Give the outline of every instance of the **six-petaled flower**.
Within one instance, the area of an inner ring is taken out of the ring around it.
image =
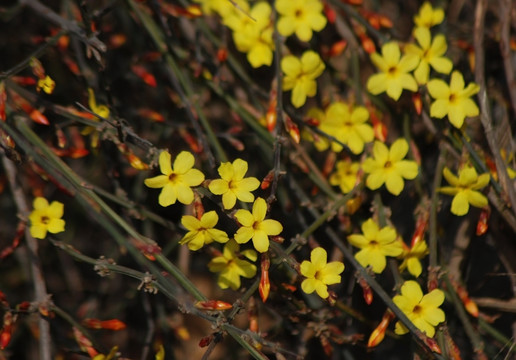
[[[488,206],[488,199],[479,190],[485,187],[490,182],[490,177],[488,173],[484,173],[479,176],[473,167],[467,165],[460,169],[457,178],[446,166],[443,170],[443,174],[450,186],[441,187],[437,190],[442,193],[454,196],[452,201],[451,212],[456,215],[461,216],[468,213],[470,204],[475,207],[482,208]]]
[[[444,18],[444,10],[441,8],[433,8],[430,2],[425,1],[421,7],[417,15],[414,16],[414,21],[417,27],[423,27],[430,28],[443,22]]]
[[[284,74],[283,81],[283,90],[287,91],[292,89],[291,100],[292,104],[297,108],[301,107],[306,101],[307,96],[314,96],[317,91],[317,84],[315,79],[321,75],[325,68],[325,66],[320,57],[316,52],[310,50],[304,52],[300,59],[292,55],[284,56],[281,62],[281,68]]]
[[[214,241],[221,243],[226,243],[229,239],[227,233],[221,230],[214,228],[218,221],[218,214],[214,211],[210,211],[203,214],[200,219],[190,215],[186,215],[181,218],[181,223],[189,232],[181,239],[180,244],[187,244],[189,249],[193,251],[198,250],[206,244],[210,244]]]
[[[401,288],[401,294],[394,297],[393,302],[399,307],[418,329],[425,333],[429,337],[435,336],[435,327],[445,320],[445,313],[439,308],[444,301],[445,297],[443,291],[439,289],[433,289],[429,294],[424,295],[419,284],[415,280],[410,280],[404,282]],[[401,335],[407,333],[408,329],[398,320],[395,327],[395,333]]]
[[[64,213],[64,205],[60,202],[54,200],[50,205],[46,198],[40,197],[36,197],[33,202],[33,211],[29,214],[30,226],[30,233],[33,238],[44,239],[48,232],[55,234],[65,231],[65,221],[61,219]]]
[[[315,292],[322,298],[326,299],[329,295],[327,287],[329,285],[340,283],[341,279],[340,273],[342,273],[344,269],[344,263],[337,261],[327,263],[327,251],[319,246],[311,251],[310,261],[304,260],[300,266],[300,273],[307,278],[303,280],[301,287],[304,292],[308,294]]]
[[[424,258],[428,253],[428,249],[427,245],[425,241],[418,241],[414,246],[410,248],[404,244],[404,250],[401,256],[400,256],[403,260],[399,267],[400,272],[407,268],[409,273],[415,277],[419,277],[422,272],[422,267],[420,259]]]
[[[340,161],[336,163],[336,171],[330,175],[329,181],[331,185],[340,187],[341,191],[345,194],[349,193],[355,186],[357,182],[358,178],[358,173],[360,169],[360,164],[357,162],[353,162],[349,159]]]
[[[180,152],[174,161],[173,168],[171,165],[171,154],[167,151],[161,151],[159,158],[159,162],[160,170],[162,174],[152,178],[148,178],[144,180],[145,185],[151,188],[162,188],[159,198],[159,204],[164,207],[174,204],[178,201],[184,204],[189,204],[193,202],[194,194],[191,187],[200,185],[204,180],[204,175],[201,171],[192,168],[194,164],[195,160],[192,154],[186,151]]]
[[[277,23],[278,32],[284,36],[289,36],[295,33],[300,40],[306,42],[311,40],[313,31],[321,31],[326,25],[327,21],[322,13],[323,5],[320,0],[298,0],[294,1],[290,0],[277,0],[275,6],[280,17]]]

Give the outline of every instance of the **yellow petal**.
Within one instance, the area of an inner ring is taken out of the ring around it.
[[[283,227],[280,222],[270,219],[268,219],[261,222],[259,228],[269,235],[273,235],[271,236],[277,235],[281,233],[283,229]]]
[[[327,253],[325,249],[321,247],[317,247],[311,251],[311,257],[310,255],[311,263],[314,265],[315,269],[319,270],[323,268],[326,265],[327,261]]]
[[[194,216],[188,215],[183,215],[181,219],[181,223],[186,229],[190,231],[194,231],[198,230],[201,226],[200,221],[196,218]]]
[[[451,210],[452,213],[458,216],[462,216],[468,213],[469,209],[469,204],[467,196],[464,191],[459,191],[454,197],[452,201]]]
[[[254,248],[258,251],[258,252],[263,253],[267,251],[269,247],[269,239],[267,235],[264,231],[260,230],[255,230],[252,239]],[[236,234],[235,237],[236,239]]]
[[[256,221],[261,221],[265,218],[267,210],[267,205],[264,199],[259,197],[260,198],[257,198],[253,204],[252,213],[255,220]]]
[[[47,209],[49,205],[47,199],[46,199],[42,197],[36,197],[33,202],[33,208],[36,210],[40,210]]]
[[[255,221],[255,218],[248,210],[240,209],[234,214],[234,216],[241,225],[244,226],[248,227],[252,227]]]
[[[205,229],[212,228],[217,224],[219,218],[216,212],[214,211],[210,211],[203,214],[200,221],[200,225]]]
[[[226,180],[220,179],[216,179],[211,181],[208,187],[211,192],[216,195],[221,195],[229,191],[228,183]]]
[[[159,156],[159,162],[160,170],[162,174],[169,175],[172,173],[171,162],[171,156],[169,152],[167,151],[162,151]]]

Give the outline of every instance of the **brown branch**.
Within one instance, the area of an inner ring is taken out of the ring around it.
[[[27,244],[30,267],[32,275],[36,303],[48,302],[48,296],[41,266],[38,255],[38,243],[36,239],[31,236],[29,230],[26,230],[25,237]],[[19,185],[16,179],[18,178],[17,170],[12,161],[2,154],[2,161],[17,208],[19,212],[22,216],[27,217],[30,211],[23,189]],[[51,360],[51,346],[50,327],[48,321],[41,316],[38,321],[39,331],[39,354],[41,360]]]

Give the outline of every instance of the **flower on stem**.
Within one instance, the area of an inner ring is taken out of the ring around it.
[[[318,128],[325,133],[332,136],[342,143],[348,146],[352,153],[359,154],[363,152],[364,144],[373,141],[374,137],[374,131],[367,121],[369,118],[369,113],[364,106],[351,107],[346,103],[338,101],[331,104],[326,110],[325,114],[321,118]],[[330,141],[322,136],[319,142],[314,143],[319,151],[325,150],[329,145]],[[343,146],[336,142],[331,142],[332,150],[336,152],[342,151]]]
[[[320,57],[316,52],[310,50],[304,52],[300,59],[292,55],[284,56],[281,62],[281,68],[284,74],[283,81],[283,90],[287,91],[292,89],[291,100],[292,104],[297,108],[301,107],[306,101],[307,96],[314,96],[317,91],[317,84],[315,79],[321,75],[325,68],[325,66]]]
[[[416,79],[409,73],[418,66],[419,61],[418,57],[413,54],[408,54],[401,57],[399,45],[395,42],[391,41],[382,46],[382,55],[375,53],[371,54],[371,60],[376,67],[381,71],[371,76],[367,82],[367,89],[372,95],[377,95],[386,91],[388,96],[395,100],[398,100],[403,90],[417,91],[418,87]]]
[[[415,277],[419,277],[422,272],[422,266],[420,260],[425,257],[428,253],[428,249],[427,245],[425,241],[419,241],[411,248],[410,248],[404,244],[404,251],[400,257],[403,258],[403,262],[399,265],[399,270],[402,271],[407,268],[409,273]]]
[[[248,163],[241,159],[237,159],[232,162],[234,163],[226,162],[221,164],[218,169],[221,179],[212,180],[209,185],[209,190],[216,195],[222,195],[222,202],[225,209],[233,209],[237,199],[244,202],[254,202],[254,195],[250,192],[256,190],[260,185],[258,178],[252,177],[244,178],[245,175],[248,169]]]
[[[465,117],[471,117],[479,115],[479,109],[475,103],[470,97],[479,92],[479,86],[474,83],[470,83],[465,87],[463,76],[459,71],[453,71],[451,76],[450,85],[439,79],[433,79],[428,82],[427,86],[429,94],[436,100],[431,105],[430,112],[430,116],[441,119],[447,115],[450,122],[457,128],[461,128],[463,124]]]
[[[182,245],[187,244],[189,249],[193,251],[199,250],[201,248],[206,244],[210,244],[214,241],[221,243],[226,243],[229,239],[227,233],[221,230],[215,229],[214,227],[217,223],[219,218],[215,211],[210,211],[203,214],[200,220],[195,217],[190,215],[186,215],[181,218],[181,223],[189,232],[183,237],[179,243]]]
[[[376,222],[371,219],[369,219],[361,225],[362,234],[353,234],[348,236],[348,240],[350,244],[361,249],[361,250],[354,255],[358,262],[364,267],[371,266],[373,272],[380,273],[386,268],[386,256],[399,256],[404,251],[401,243],[397,236],[396,230],[390,226],[386,226],[380,229]]]
[[[224,17],[224,23],[233,30],[233,37],[236,47],[239,51],[247,53],[247,58],[250,64],[255,68],[265,65],[271,65],[273,58],[274,43],[272,38],[273,30],[273,25],[270,18],[272,11],[271,6],[266,2],[262,1],[255,4],[248,14],[241,11],[233,11]]]
[[[314,31],[321,31],[326,25],[327,21],[326,17],[322,14],[323,10],[323,3],[319,0],[298,0],[294,1],[290,0],[277,0],[275,4],[276,9],[280,15],[277,25],[278,31],[282,36],[289,36],[295,33],[299,40],[307,42],[311,40]]]
[[[279,235],[283,229],[283,228],[280,222],[270,219],[264,219],[267,211],[267,204],[263,198],[258,198],[253,202],[252,212],[242,209],[237,210],[234,216],[241,225],[241,226],[234,235],[235,241],[240,244],[246,243],[252,239],[253,245],[258,252],[262,253],[267,251],[269,247],[269,236]]]
[[[444,19],[444,12],[442,8],[438,8],[434,9],[429,1],[425,1],[419,10],[418,14],[414,16],[414,21],[417,27],[423,27],[430,28],[441,23]]]
[[[310,294],[315,291],[321,298],[326,299],[329,295],[327,288],[328,285],[336,284],[341,282],[341,278],[340,273],[344,272],[344,263],[337,261],[327,263],[327,253],[325,249],[321,247],[317,247],[311,251],[310,261],[304,260],[300,266],[300,272],[305,278],[300,286],[305,293]]]
[[[399,195],[404,187],[404,179],[412,180],[418,175],[418,167],[416,161],[407,160],[403,160],[407,154],[409,147],[407,142],[404,138],[400,138],[393,143],[389,149],[386,145],[376,140],[373,147],[373,157],[367,158],[362,165],[363,171],[369,174],[366,181],[367,187],[372,190],[378,189],[385,183],[388,191],[394,195]]]
[[[40,239],[45,239],[47,232],[55,234],[65,231],[65,222],[62,218],[64,211],[64,207],[63,203],[54,200],[50,205],[46,198],[40,197],[36,197],[33,202],[33,211],[30,213],[29,218],[31,224],[29,229],[32,237]]]
[[[342,192],[346,194],[352,191],[355,186],[357,182],[358,177],[358,173],[360,169],[360,164],[357,162],[352,162],[349,158],[342,161],[338,161],[336,165],[336,171],[330,175],[329,179],[329,183],[334,186],[339,186]]]
[[[479,176],[473,167],[467,165],[460,169],[457,178],[446,166],[443,170],[443,174],[446,180],[452,186],[447,186],[439,188],[438,191],[447,195],[453,195],[451,210],[454,215],[462,216],[468,213],[470,204],[475,207],[482,208],[488,206],[488,201],[485,195],[478,191],[486,186],[489,182],[490,178],[489,173],[484,173]]]
[[[175,158],[173,166],[171,168],[171,154],[167,151],[161,151],[159,158],[159,162],[160,170],[162,174],[152,178],[148,178],[144,180],[145,185],[151,188],[162,188],[159,198],[159,204],[164,207],[174,204],[178,201],[184,204],[191,204],[195,198],[191,187],[200,185],[204,180],[204,175],[201,171],[192,168],[195,161],[194,156],[189,152],[183,151]]]
[[[257,253],[253,250],[246,250],[239,253],[239,245],[234,240],[230,240],[224,247],[222,255],[214,258],[207,264],[210,271],[220,273],[218,277],[218,285],[223,289],[230,288],[237,291],[241,284],[240,277],[251,278],[255,276],[257,269],[255,265],[243,259],[246,258],[252,261],[256,261],[257,257]]]
[[[439,307],[445,300],[444,292],[438,289],[434,289],[429,294],[424,295],[419,284],[416,281],[410,280],[404,282],[401,288],[401,294],[394,297],[393,301],[412,322],[415,326],[429,337],[435,336],[435,326],[445,320],[445,314]],[[395,327],[395,333],[401,335],[407,333],[408,329],[398,320]]]
[[[444,56],[446,52],[447,48],[446,38],[441,34],[435,36],[432,41],[430,30],[425,27],[419,27],[414,30],[414,35],[418,45],[414,44],[407,44],[404,51],[408,54],[413,54],[420,59],[419,65],[417,67],[414,72],[415,79],[420,84],[426,84],[429,78],[430,68],[431,66],[437,72],[445,74],[449,74],[453,68],[453,64],[451,60]]]
[[[38,91],[42,90],[46,93],[51,95],[54,90],[55,86],[55,81],[49,76],[47,74],[44,78],[40,78],[37,83],[37,89]]]

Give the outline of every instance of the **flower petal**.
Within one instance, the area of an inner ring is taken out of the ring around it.
[[[194,166],[195,160],[193,156],[190,152],[186,151],[183,151],[179,153],[174,161],[174,165],[173,168],[175,173],[180,174],[184,174],[190,169]]]
[[[169,152],[167,151],[162,151],[159,156],[159,164],[160,170],[162,174],[169,175],[172,173],[171,162],[171,156]]]

